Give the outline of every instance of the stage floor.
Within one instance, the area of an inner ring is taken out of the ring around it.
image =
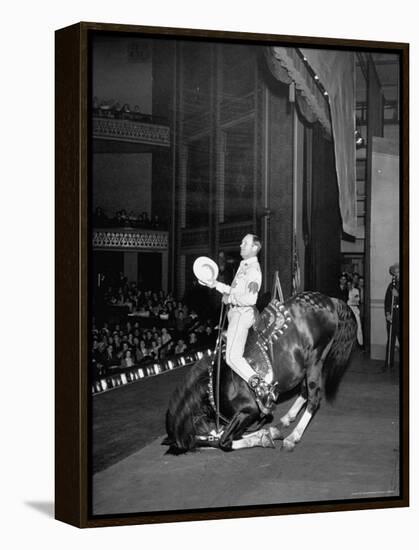
[[[186,371],[182,369],[136,383],[93,398],[93,457],[92,510],[94,515],[134,513],[238,506],[373,498],[399,495],[399,389],[398,370],[382,373],[382,362],[369,360],[358,352],[343,379],[335,402],[331,405],[324,400],[301,441],[291,453],[282,450],[279,441],[276,449],[257,448],[225,453],[216,449],[207,449],[181,456],[165,455],[167,447],[160,445],[164,435],[164,418],[169,396]],[[288,409],[292,400],[277,407],[275,421]]]

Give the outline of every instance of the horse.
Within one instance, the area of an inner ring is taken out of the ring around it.
[[[166,414],[166,437],[162,443],[169,446],[168,454],[180,454],[196,450],[201,447],[216,447],[224,451],[230,451],[257,446],[275,447],[275,440],[281,440],[284,449],[291,451],[300,440],[312,417],[319,407],[323,392],[328,401],[333,402],[343,375],[349,362],[356,339],[357,323],[354,315],[349,306],[342,301],[317,292],[305,291],[295,295],[283,303],[273,300],[267,305],[249,332],[244,354],[250,365],[261,372],[271,365],[276,383],[276,403],[285,395],[299,387],[298,397],[277,425],[266,427],[273,419],[273,414],[263,414],[257,403],[255,394],[244,380],[226,364],[224,357],[220,356],[219,379],[215,367],[217,349],[197,362],[171,397]],[[297,417],[305,404],[305,409],[294,430],[285,438],[284,431]],[[219,389],[217,399],[219,415],[223,420],[223,428],[219,429],[214,393],[215,385]]]

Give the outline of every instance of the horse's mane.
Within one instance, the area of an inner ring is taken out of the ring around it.
[[[166,443],[170,445],[169,453],[178,454],[192,450],[195,446],[195,435],[209,433],[213,426],[208,422],[208,418],[214,415],[208,397],[208,386],[209,378],[208,369],[210,358],[205,356],[193,366],[185,378],[182,385],[177,388],[170,401],[166,416],[166,428],[168,436]]]

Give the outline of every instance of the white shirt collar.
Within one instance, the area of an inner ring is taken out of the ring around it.
[[[258,263],[258,259],[257,256],[253,256],[253,257],[243,260],[245,259],[243,259],[240,264],[242,266],[247,266],[256,263]]]

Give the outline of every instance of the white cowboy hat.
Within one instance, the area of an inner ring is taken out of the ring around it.
[[[217,278],[219,270],[217,264],[210,258],[203,256],[197,258],[194,262],[193,267],[193,271],[198,280],[202,284],[206,284],[213,281]]]

